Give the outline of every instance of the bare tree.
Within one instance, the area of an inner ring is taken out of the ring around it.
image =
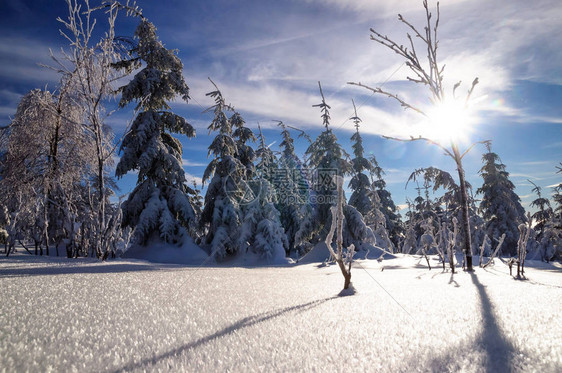
[[[438,29],[440,17],[439,2],[437,2],[437,15],[434,22],[426,0],[424,0],[423,5],[426,15],[426,23],[422,32],[399,14],[398,19],[412,31],[407,33],[408,45],[403,45],[396,42],[371,28],[371,39],[389,49],[405,59],[405,64],[415,76],[406,78],[410,81],[428,88],[431,94],[431,103],[435,108],[447,101],[447,95],[443,82],[445,65],[440,65],[438,58]],[[464,251],[466,258],[466,269],[472,272],[472,256],[469,220],[469,211],[467,190],[462,162],[463,157],[471,150],[475,143],[462,152],[455,141],[451,140],[449,144],[445,145],[434,139],[419,136],[405,139],[383,136],[388,139],[403,141],[423,141],[438,146],[450,157],[454,160],[458,172],[461,195],[462,217],[462,224],[464,232]],[[429,119],[430,115],[424,110],[407,102],[396,94],[385,90],[380,87],[371,87],[360,82],[349,82],[349,84],[365,88],[374,93],[388,97],[396,101],[405,109],[412,110]],[[418,55],[414,39],[420,40],[427,52],[427,61],[423,62]],[[464,99],[464,108],[468,107],[473,90],[479,81],[475,77]],[[452,92],[453,99],[457,99],[454,94],[461,83],[460,81],[454,85]]]
[[[95,160],[95,176],[93,182],[95,190],[97,220],[93,232],[95,236],[94,242],[94,249],[97,257],[106,258],[110,247],[107,235],[108,230],[106,208],[107,200],[111,190],[107,184],[108,174],[108,167],[112,162],[112,155],[116,149],[113,143],[113,136],[105,121],[111,113],[106,110],[105,105],[107,101],[115,93],[111,83],[122,77],[113,67],[113,63],[118,60],[118,54],[115,48],[115,22],[120,6],[116,3],[110,3],[105,6],[108,24],[105,35],[97,42],[93,41],[96,20],[93,16],[93,12],[99,9],[90,7],[89,0],[84,0],[84,10],[78,0],[66,0],[69,12],[68,18],[64,20],[60,16],[57,20],[63,24],[66,29],[60,33],[70,42],[70,52],[63,52],[62,60],[53,57],[59,67],[59,71],[73,83],[73,97],[84,109],[83,127],[94,146],[93,152]]]
[[[331,207],[332,218],[331,223],[331,227],[326,237],[325,242],[333,258],[334,258],[340,269],[344,278],[344,290],[349,288],[351,281],[351,268],[355,247],[353,244],[347,249],[345,256],[343,250],[343,222],[344,218],[343,209],[344,202],[343,189],[343,177],[336,175],[334,180],[337,186],[337,205]],[[332,247],[332,241],[334,233],[336,233],[336,252]]]

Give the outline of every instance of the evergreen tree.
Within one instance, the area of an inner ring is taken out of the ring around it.
[[[214,157],[206,169],[203,176],[203,183],[210,179],[205,198],[204,207],[201,218],[201,223],[207,231],[204,243],[210,246],[211,254],[222,260],[228,255],[235,255],[239,249],[240,228],[242,219],[240,206],[240,202],[254,199],[253,192],[245,181],[249,163],[244,165],[238,157],[239,143],[233,138],[234,126],[244,122],[232,106],[226,104],[221,92],[212,80],[215,90],[207,94],[215,100],[215,105],[206,110],[213,111],[214,117],[208,128],[210,132],[219,131],[209,148],[208,154]],[[233,113],[230,117],[226,116],[229,111]]]
[[[504,232],[506,235],[502,248],[502,252],[511,255],[515,255],[519,236],[518,225],[526,221],[525,216],[525,211],[521,205],[519,196],[514,192],[515,186],[509,179],[509,174],[506,170],[506,166],[501,161],[498,155],[491,151],[491,146],[488,142],[487,147],[488,152],[482,155],[482,159],[484,164],[479,172],[483,179],[483,185],[477,190],[477,194],[481,194],[482,198],[479,209],[486,222],[486,232],[492,240],[494,249],[497,244],[497,240]]]
[[[536,207],[538,210],[530,216],[535,222],[534,230],[537,232],[537,241],[541,241],[545,225],[549,222],[553,215],[553,211],[551,206],[550,201],[542,196],[542,188],[531,181],[527,180],[533,185],[532,191],[537,194],[537,198],[531,202],[531,207]]]
[[[550,202],[548,202],[548,208],[550,209],[549,218],[544,223],[541,228],[541,237],[537,240],[539,245],[540,252],[543,260],[549,261],[558,258],[562,258],[562,182],[553,188],[553,200],[555,204],[554,208],[550,208]],[[541,196],[539,196],[539,201],[535,200],[533,204],[540,207],[542,203],[547,206],[546,202],[541,201]],[[540,213],[540,210],[532,217],[538,221],[540,217],[547,215],[543,213],[538,216],[534,216]],[[557,173],[562,173],[562,167],[557,166]]]
[[[391,193],[386,188],[386,181],[383,179],[384,171],[379,165],[374,155],[372,155],[367,158],[373,166],[373,170],[370,175],[371,179],[371,187],[376,193],[380,202],[379,210],[383,215],[385,219],[385,226],[388,231],[388,235],[395,247],[398,247],[401,240],[404,236],[404,229],[400,214],[397,207],[393,201]]]
[[[358,117],[356,108],[352,99],[354,110],[354,116],[350,118],[354,123],[356,131],[351,137],[353,152],[355,156],[351,162],[353,170],[353,176],[350,181],[349,186],[353,192],[352,193],[349,199],[349,205],[355,207],[365,218],[369,213],[374,208],[372,200],[373,198],[373,192],[371,188],[371,183],[368,176],[364,173],[367,172],[373,173],[374,167],[368,159],[364,157],[363,141],[359,130],[361,119]]]
[[[391,253],[394,249],[394,245],[389,240],[385,217],[380,210],[381,208],[380,199],[376,190],[374,190],[374,185],[365,172],[367,172],[372,175],[375,171],[375,166],[370,159],[364,157],[364,152],[363,141],[359,129],[361,121],[357,114],[357,110],[353,99],[354,116],[350,118],[353,122],[356,129],[355,133],[351,137],[353,152],[355,156],[351,161],[353,172],[349,185],[352,191],[349,201],[349,205],[344,206],[344,212],[346,219],[346,225],[344,231],[344,237],[348,238],[343,240],[346,246],[353,244],[358,248],[361,248],[362,241],[370,242],[391,251]]]
[[[325,234],[330,226],[329,222],[331,218],[330,207],[335,204],[337,197],[337,189],[333,180],[334,176],[343,176],[349,174],[351,167],[350,163],[347,161],[348,155],[338,142],[336,136],[330,127],[330,116],[329,111],[330,107],[325,100],[320,83],[318,81],[322,102],[312,106],[320,108],[324,129],[314,142],[311,143],[305,153],[308,157],[308,168],[315,171],[315,180],[313,187],[315,193],[314,198],[316,200],[315,207],[317,211],[315,229],[317,231],[324,228]]]
[[[264,137],[260,129],[260,144],[256,152],[258,158],[257,171],[255,178],[252,183],[255,198],[249,202],[245,203],[241,206],[244,217],[239,238],[239,251],[246,252],[250,250],[255,254],[268,261],[277,261],[284,258],[285,254],[288,250],[288,241],[280,220],[280,214],[274,204],[276,197],[275,190],[270,181],[272,171],[276,166],[276,161],[274,153],[266,146]]]
[[[289,251],[294,250],[301,251],[305,243],[297,239],[297,234],[305,224],[304,224],[306,212],[313,213],[310,209],[309,200],[309,190],[308,181],[304,172],[302,162],[295,153],[294,141],[286,125],[282,122],[277,123],[282,129],[281,133],[283,140],[280,145],[282,150],[278,162],[278,167],[273,181],[277,194],[277,199],[276,206],[280,213],[280,218],[288,239]]]
[[[553,211],[553,219],[559,222],[559,224],[562,224],[562,183],[559,184],[553,188],[554,192],[553,196],[553,200],[556,205]],[[560,166],[556,166],[558,174],[562,174],[562,163],[561,161]]]
[[[137,243],[144,244],[157,232],[161,239],[169,243],[182,243],[185,232],[184,226],[196,217],[185,183],[185,173],[182,166],[182,144],[170,133],[179,133],[191,137],[195,136],[195,130],[184,118],[172,112],[168,102],[179,95],[186,103],[189,99],[189,89],[182,75],[183,66],[180,60],[172,50],[166,49],[156,35],[156,27],[143,17],[135,32],[135,36],[138,40],[138,46],[131,52],[138,56],[122,63],[118,66],[129,70],[140,67],[142,62],[147,63],[126,86],[121,87],[122,96],[119,104],[122,108],[135,100],[139,112],[121,146],[123,154],[116,168],[116,176],[121,177],[131,170],[138,170],[137,185],[123,205],[123,225],[133,227]]]

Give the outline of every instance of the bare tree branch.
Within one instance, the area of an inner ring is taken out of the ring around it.
[[[394,99],[400,103],[403,108],[413,110],[426,117],[428,117],[426,113],[420,109],[416,107],[411,105],[405,101],[401,99],[395,94],[390,93],[377,87],[378,88],[373,88],[369,86],[365,85],[360,82],[357,83],[353,82],[349,82],[346,84],[353,85],[365,88],[375,93],[381,94]]]
[[[469,153],[472,148],[478,144],[483,144],[485,145],[490,143],[490,140],[485,140],[483,141],[479,141],[472,144],[467,149],[460,157],[460,159],[463,159],[465,155]]]
[[[448,149],[439,143],[431,139],[419,136],[420,137],[412,137],[409,139],[403,139],[394,137],[386,136],[381,136],[386,139],[387,139],[404,142],[425,141],[436,146],[437,146],[443,150],[446,154],[447,155],[454,159],[455,159],[455,157],[453,153]]]

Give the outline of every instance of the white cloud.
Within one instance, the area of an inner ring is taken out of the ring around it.
[[[385,171],[384,179],[387,184],[401,184],[404,188],[407,181],[413,170],[414,169],[408,168],[401,169],[393,168],[388,168],[383,170]]]
[[[185,176],[187,183],[191,185],[194,181],[196,183],[198,188],[201,188],[202,184],[202,178],[186,172],[185,175]]]
[[[397,210],[400,211],[408,209],[408,204],[399,204],[395,206],[399,209]]]
[[[273,15],[276,24],[286,20],[292,27],[280,27],[278,31],[272,31],[261,39],[247,35],[233,46],[221,49],[215,62],[206,68],[226,95],[239,110],[254,114],[259,120],[282,119],[309,126],[319,126],[318,112],[310,107],[320,100],[316,90],[316,81],[321,80],[327,94],[328,103],[332,106],[332,124],[337,127],[347,119],[350,97],[369,94],[346,86],[346,81],[357,81],[376,86],[393,77],[387,84],[388,89],[421,104],[428,104],[428,92],[412,83],[396,83],[409,75],[408,67],[400,67],[402,62],[394,53],[368,39],[370,25],[400,42],[406,42],[407,27],[388,15],[389,11],[407,13],[414,24],[423,24],[423,10],[418,2],[405,1],[356,1],[314,0],[310,2],[327,6],[339,11],[342,21],[336,24],[318,24],[319,29],[315,30],[307,24],[307,18],[284,18],[280,14]],[[560,61],[557,51],[562,50],[562,42],[553,36],[562,17],[562,6],[547,0],[531,3],[519,0],[499,4],[480,1],[471,2],[459,0],[442,4],[440,43],[441,62],[445,64],[446,89],[450,94],[453,84],[462,79],[463,84],[458,92],[465,92],[474,78],[479,77],[480,82],[475,92],[475,97],[482,97],[477,108],[485,112],[511,116],[517,121],[543,120],[550,123],[562,121],[554,117],[532,117],[521,109],[498,104],[498,93],[510,89],[516,79],[528,79],[558,81],[560,67],[554,63],[544,64],[546,60]],[[414,116],[377,102],[376,108],[365,105],[361,112],[372,124],[364,129],[372,133],[382,133],[393,136],[416,134]],[[195,92],[201,86],[204,92],[209,90],[209,82],[191,80]],[[542,66],[531,71],[529,65]],[[521,58],[521,53],[530,57]]]
[[[551,159],[546,161],[532,161],[520,162],[517,164],[515,165],[524,166],[537,166],[553,164],[552,163]]]
[[[0,66],[0,76],[6,79],[17,79],[22,81],[37,82],[41,84],[58,82],[60,75],[51,69],[39,65],[42,64],[50,66],[55,64],[50,58],[49,46],[40,40],[27,38],[0,37]]]
[[[205,163],[195,162],[188,159],[182,159],[182,163],[183,167],[198,167],[207,166],[207,164]]]
[[[305,0],[308,2],[321,4],[335,7],[344,10],[349,10],[357,12],[360,15],[367,17],[371,14],[375,14],[386,17],[400,13],[405,14],[414,11],[419,11],[421,8],[421,2],[408,0],[376,1],[368,0]],[[448,5],[468,1],[466,0],[448,0],[446,4]],[[430,1],[429,4],[431,13],[436,13],[434,3]]]

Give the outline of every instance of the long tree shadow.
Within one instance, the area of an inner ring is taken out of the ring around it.
[[[486,364],[486,370],[489,372],[504,372],[511,371],[511,361],[516,352],[513,345],[507,340],[496,321],[493,306],[484,286],[480,282],[474,273],[470,273],[471,278],[478,291],[481,307],[481,312],[483,320],[483,330],[477,341],[484,349],[487,355]]]
[[[466,365],[459,361],[459,354],[462,355],[462,351],[481,350],[485,353],[485,360],[482,366],[471,366],[476,371],[482,371],[494,373],[499,372],[510,372],[514,370],[513,365],[513,359],[516,355],[516,351],[513,345],[507,340],[496,321],[493,306],[484,286],[480,282],[474,273],[470,273],[472,281],[478,292],[480,303],[480,309],[482,317],[482,330],[475,340],[469,340],[448,347],[448,349],[431,359],[424,361],[421,356],[415,356],[411,358],[405,363],[403,371],[409,371],[423,363],[424,369],[435,372],[448,371],[460,371],[466,369]]]
[[[244,318],[236,322],[217,332],[199,339],[156,356],[134,363],[127,365],[114,371],[115,373],[128,371],[141,368],[146,368],[168,358],[180,355],[185,352],[199,347],[214,340],[230,334],[238,330],[250,327],[282,316],[291,312],[304,312],[321,304],[337,298],[338,296],[331,297],[281,309],[267,312]]]

